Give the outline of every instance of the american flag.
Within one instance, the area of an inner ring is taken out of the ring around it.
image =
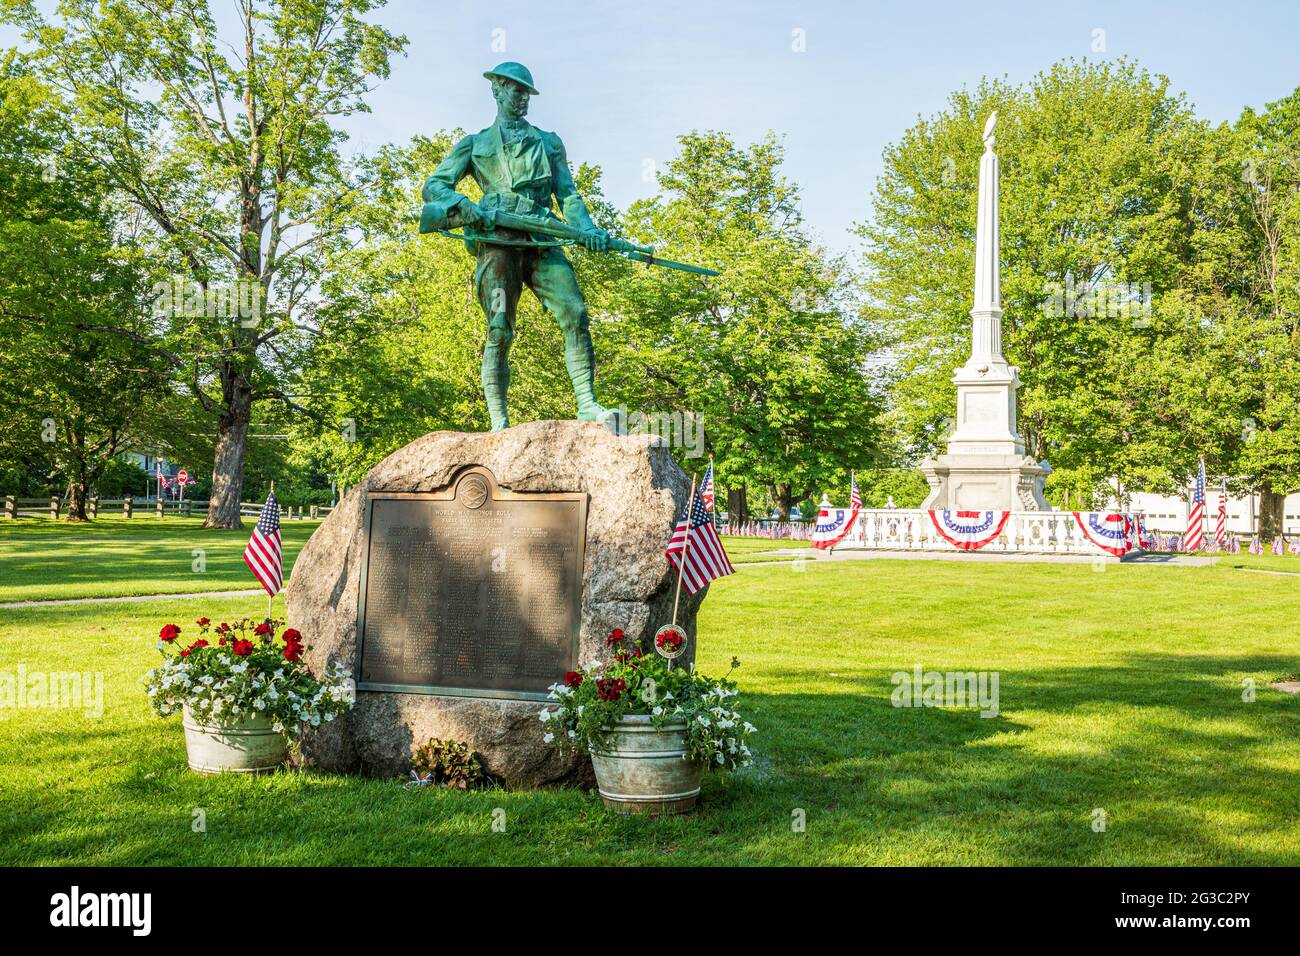
[[[282,587],[282,552],[280,530],[279,506],[272,491],[268,496],[243,556],[245,564],[272,598]]]
[[[156,477],[160,489],[164,489],[170,487],[170,481],[163,473],[160,461],[156,466]]]
[[[1205,509],[1205,472],[1203,459],[1201,459],[1199,469],[1193,490],[1187,528],[1184,538],[1184,551],[1196,551],[1201,549],[1204,540],[1203,531],[1203,524]]]
[[[1215,534],[1215,542],[1217,550],[1223,550],[1226,538],[1227,496],[1226,477],[1222,482],[1217,514]]]
[[[668,560],[680,573],[682,582],[689,594],[694,594],[713,579],[735,573],[698,491],[692,497],[689,514],[689,538],[687,533],[688,521],[685,517],[677,523],[665,553]],[[685,550],[684,561],[680,558]]]
[[[712,512],[714,508],[715,497],[713,463],[712,458],[710,458],[709,464],[700,487],[700,494],[707,512]]]
[[[855,473],[851,473],[851,495],[850,510],[857,511],[861,509],[862,499],[856,481]]]

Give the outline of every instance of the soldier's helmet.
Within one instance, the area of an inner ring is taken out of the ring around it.
[[[517,62],[509,61],[500,64],[493,69],[483,73],[484,78],[496,78],[509,79],[524,86],[533,95],[538,95],[539,91],[535,88],[532,75],[528,68]]]

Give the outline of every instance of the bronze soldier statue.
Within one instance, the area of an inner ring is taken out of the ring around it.
[[[522,286],[527,285],[557,321],[564,335],[566,367],[574,390],[579,420],[603,421],[617,429],[612,412],[598,403],[594,390],[595,363],[587,309],[571,265],[560,247],[565,242],[547,239],[547,235],[567,235],[590,250],[603,252],[611,247],[611,236],[594,225],[573,181],[562,142],[556,134],[539,130],[525,120],[531,96],[539,94],[529,70],[519,63],[506,62],[483,74],[490,81],[497,106],[497,120],[485,129],[462,139],[424,184],[421,233],[465,226],[465,239],[476,255],[475,292],[489,324],[480,374],[493,431],[508,427],[507,392],[510,374],[508,358]],[[564,230],[548,229],[541,234],[500,227],[517,215],[546,221]],[[484,194],[478,205],[454,189],[467,173],[476,180]],[[561,223],[551,212],[553,196],[565,220]]]

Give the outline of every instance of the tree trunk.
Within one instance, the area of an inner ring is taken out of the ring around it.
[[[1261,543],[1266,544],[1283,533],[1283,521],[1285,498],[1285,493],[1275,491],[1270,483],[1266,481],[1261,484],[1260,493],[1259,525]]]
[[[67,479],[65,497],[67,504],[65,520],[75,522],[87,520],[86,503],[87,496],[86,439],[84,431],[85,424],[83,416],[75,416],[69,426],[69,437],[63,472]]]
[[[88,492],[84,469],[80,473],[70,479],[65,494],[67,505],[65,520],[70,521],[84,521],[88,520],[86,508]]]
[[[790,521],[790,512],[796,501],[791,484],[778,484],[772,487],[772,496],[778,512],[779,521],[786,522]]]
[[[240,509],[249,424],[251,419],[252,393],[242,376],[234,374],[228,387],[222,388],[227,407],[218,420],[218,432],[214,455],[212,483],[208,515],[204,523],[204,528],[239,529],[243,527],[240,515]]]
[[[747,488],[743,485],[737,488],[727,488],[727,508],[730,522],[734,524],[747,524],[750,519],[747,498]]]

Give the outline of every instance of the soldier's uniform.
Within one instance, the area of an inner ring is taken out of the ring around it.
[[[476,295],[489,323],[481,373],[493,430],[507,426],[506,395],[509,379],[508,354],[514,331],[516,307],[525,283],[557,320],[564,335],[566,365],[575,392],[579,419],[599,420],[606,412],[594,396],[594,355],[584,299],[571,266],[561,249],[555,246],[533,247],[470,242],[478,261],[474,277]],[[554,195],[566,223],[582,229],[593,228],[590,216],[572,181],[563,144],[556,134],[539,130],[521,119],[516,127],[504,130],[498,122],[461,140],[424,184],[421,232],[446,227],[457,207],[470,201],[454,189],[467,174],[473,177],[485,193],[478,206],[542,218],[552,217],[551,200]],[[550,239],[497,228],[492,235],[520,242],[546,242]]]

